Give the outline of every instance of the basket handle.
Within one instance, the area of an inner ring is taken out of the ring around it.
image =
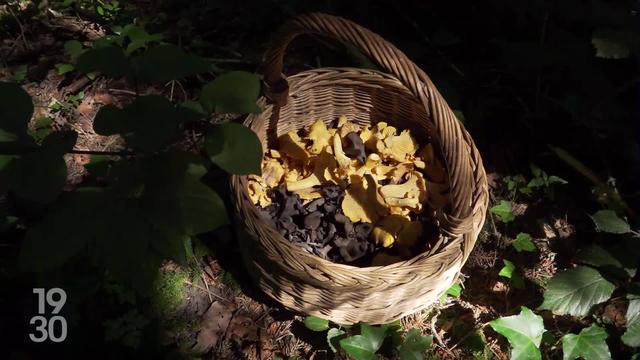
[[[469,230],[472,226],[474,208],[478,199],[474,199],[477,187],[482,180],[476,170],[483,167],[470,159],[481,161],[469,134],[462,127],[456,117],[425,72],[418,67],[401,51],[378,35],[346,19],[321,13],[311,13],[298,16],[285,23],[265,55],[264,77],[266,95],[279,106],[285,105],[288,95],[288,83],[282,73],[285,50],[291,41],[299,35],[306,34],[316,34],[339,40],[356,46],[383,69],[398,78],[424,106],[428,116],[433,122],[449,175],[451,206],[450,212],[441,214],[441,221],[451,233],[459,235]]]

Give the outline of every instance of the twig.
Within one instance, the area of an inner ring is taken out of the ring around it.
[[[208,283],[205,278],[204,273],[201,273],[201,277],[205,286],[207,290],[207,294],[209,298],[210,302],[214,302],[213,301],[211,294],[211,291],[210,291]]]
[[[437,331],[435,324],[437,320],[438,314],[436,314],[432,319],[430,324],[431,330],[438,344],[446,353],[455,358],[455,356],[451,350],[446,346]]]
[[[136,96],[137,94],[136,92],[128,90],[122,89],[113,89],[112,88],[108,89],[108,91],[116,93],[119,93]]]
[[[21,22],[17,16],[15,14],[12,9],[10,5],[7,5],[7,9],[8,9],[12,16],[15,20],[19,27],[20,28],[21,36],[25,45],[26,49],[31,50],[26,38],[24,28]]]
[[[187,280],[185,280],[184,283],[199,289],[206,292],[215,297],[221,300],[229,303],[234,303],[206,289]]]
[[[87,150],[71,149],[65,153],[72,154],[81,154],[94,155],[117,156],[128,156],[135,155],[135,153],[130,151],[122,151],[118,152],[114,151],[103,151]],[[19,155],[30,152],[39,150],[39,147],[15,147],[4,149],[0,145],[0,154],[7,155]]]

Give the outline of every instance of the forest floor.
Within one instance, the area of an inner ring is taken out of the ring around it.
[[[486,160],[492,206],[505,199],[513,202],[514,221],[506,223],[493,213],[488,213],[484,227],[460,276],[461,292],[458,296],[448,296],[422,312],[401,319],[403,329],[417,329],[435,339],[429,354],[441,359],[509,359],[509,344],[488,326],[491,320],[517,313],[522,305],[535,310],[542,301],[543,287],[552,276],[572,263],[578,243],[594,235],[593,224],[578,204],[582,201],[563,191],[563,185],[555,185],[552,198],[541,192],[522,197],[510,188],[508,174],[494,172],[493,157]],[[347,358],[343,353],[333,354],[324,336],[304,328],[301,315],[291,313],[269,300],[253,286],[244,268],[232,235],[213,233],[196,244],[196,261],[187,268],[168,262],[163,265],[157,289],[158,314],[164,324],[166,344],[188,354],[206,359],[273,359],[277,357],[311,359]],[[121,151],[124,143],[118,136],[99,136],[93,130],[93,119],[99,108],[107,104],[122,105],[131,101],[136,94],[160,94],[172,100],[193,100],[195,89],[174,80],[162,86],[135,89],[128,82],[99,76],[92,80],[75,73],[59,74],[54,65],[66,62],[64,42],[78,39],[87,44],[107,34],[102,21],[50,11],[34,23],[20,23],[12,37],[4,37],[0,43],[0,51],[4,64],[0,71],[0,80],[21,82],[34,101],[35,113],[31,125],[32,131],[74,129],[79,135],[75,149],[86,152],[65,155],[68,169],[67,188],[72,189],[83,182],[86,174],[85,166],[92,161],[92,152]],[[626,299],[615,299],[597,306],[594,311],[614,332],[623,333],[625,324]],[[559,337],[566,330],[578,331],[588,322],[543,311],[542,315],[548,330]],[[519,233],[529,233],[536,248],[534,252],[517,252],[512,245]],[[521,286],[499,274],[507,259],[516,264],[523,282]],[[224,66],[255,66],[258,60],[253,54],[247,57],[223,59]],[[543,358],[558,358],[557,348],[549,347]],[[308,64],[294,60],[292,67],[307,68]],[[226,115],[213,121],[227,120],[234,117]],[[36,121],[43,118],[52,120],[43,124]]]

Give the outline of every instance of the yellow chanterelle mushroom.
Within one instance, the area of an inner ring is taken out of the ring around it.
[[[324,122],[318,119],[311,126],[307,135],[307,137],[312,143],[308,150],[312,154],[320,154],[330,143],[332,136],[329,132]]]

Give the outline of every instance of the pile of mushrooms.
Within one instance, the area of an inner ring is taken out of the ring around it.
[[[335,127],[327,127],[324,121],[318,119],[307,129],[301,133],[291,131],[278,138],[279,149],[269,149],[264,155],[262,166],[262,176],[249,176],[248,193],[252,202],[261,208],[269,210],[267,217],[277,218],[284,205],[275,205],[274,200],[278,197],[282,203],[285,192],[298,199],[302,206],[296,205],[300,210],[297,214],[318,218],[323,215],[310,215],[304,207],[318,199],[326,198],[325,188],[330,187],[344,192],[334,218],[341,219],[345,217],[354,227],[366,223],[368,231],[360,233],[354,241],[362,251],[340,249],[341,256],[331,258],[326,255],[336,243],[328,243],[326,238],[316,249],[307,250],[335,261],[352,262],[375,251],[375,256],[367,258],[371,265],[384,265],[414,256],[418,246],[424,247],[425,241],[420,242],[426,226],[431,224],[430,214],[424,212],[428,194],[425,173],[429,173],[429,180],[437,182],[444,181],[444,170],[436,157],[431,143],[421,147],[408,130],[400,130],[383,121],[370,126],[361,126],[349,121],[346,116],[340,116]],[[281,229],[284,225],[273,219],[272,224]],[[282,234],[292,234],[283,230]]]

